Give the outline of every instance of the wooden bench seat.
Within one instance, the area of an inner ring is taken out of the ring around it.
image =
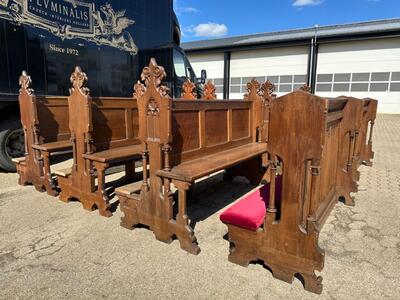
[[[63,169],[57,169],[53,172],[58,176],[65,177],[65,178],[71,175],[72,173],[72,169],[70,168],[67,168]]]
[[[72,145],[70,140],[67,140],[63,141],[59,141],[48,143],[40,144],[36,144],[32,145],[33,148],[38,150],[45,151],[51,153],[57,152],[72,151]]]
[[[14,161],[19,175],[19,185],[33,184],[38,191],[46,191],[49,195],[56,196],[58,192],[57,186],[51,171],[51,156],[56,156],[72,149],[68,124],[68,102],[67,97],[45,96],[35,96],[34,91],[31,87],[32,82],[30,77],[24,70],[19,80],[21,87],[19,98],[19,102],[22,127],[24,131],[25,155],[23,161]]]
[[[213,154],[204,156],[196,159],[185,162],[174,167],[169,171],[159,170],[156,174],[162,177],[184,181],[188,182],[192,182],[202,177],[218,171],[223,170],[242,162],[261,155],[267,151],[267,145],[264,143],[250,143],[248,144]]]
[[[142,182],[135,182],[116,188],[117,189],[115,191],[119,194],[123,195],[128,196],[132,195],[141,191],[142,186]]]
[[[138,144],[133,145],[125,146],[102,151],[91,154],[83,154],[83,158],[96,162],[107,163],[111,163],[129,159],[137,159],[141,158],[142,145]]]

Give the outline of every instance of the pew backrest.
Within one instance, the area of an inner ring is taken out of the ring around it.
[[[76,169],[78,164],[83,166],[85,161],[82,157],[83,154],[91,154],[102,151],[134,144],[139,144],[138,135],[138,118],[137,101],[132,98],[121,98],[105,97],[91,98],[88,90],[81,82],[86,83],[87,79],[86,75],[78,66],[71,76],[71,81],[74,86],[71,90],[71,94],[68,99],[69,107],[69,114],[72,116],[69,125],[74,146],[74,165]]]
[[[172,166],[183,162],[201,157],[238,146],[255,141],[256,136],[252,129],[254,120],[252,113],[253,101],[233,100],[221,100],[213,101],[191,100],[173,100],[171,112],[172,126],[169,134],[173,137],[172,142],[172,150],[170,153]]]
[[[93,135],[92,135],[95,151],[100,151],[141,143],[138,139],[138,129],[139,131],[138,114],[137,101],[132,98],[119,98],[103,97],[101,98],[92,98],[92,114],[90,120],[93,127]]]
[[[268,123],[268,111],[269,103],[273,97],[273,85],[269,82],[262,85],[254,79],[247,84],[247,92],[244,96],[244,100],[217,100],[210,96],[214,91],[213,84],[209,81],[204,88],[203,99],[193,100],[193,95],[186,91],[182,96],[187,96],[187,99],[177,99],[171,100],[171,108],[167,113],[171,121],[171,126],[165,134],[172,137],[171,141],[172,149],[169,153],[169,161],[172,166],[243,145],[254,142],[266,142]],[[185,86],[194,86],[188,84]]]
[[[60,96],[37,96],[36,98],[38,122],[39,124],[39,144],[61,141],[68,141],[70,138],[70,133],[68,123],[69,123],[68,102],[68,98]]]

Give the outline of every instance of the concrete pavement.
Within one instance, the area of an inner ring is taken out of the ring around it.
[[[344,299],[400,299],[400,115],[378,115],[374,138],[375,159],[373,168],[361,166],[361,178],[355,207],[346,207],[338,203],[320,234],[320,246],[326,250],[325,268],[322,272],[324,288],[322,296],[307,293],[297,279],[292,285],[274,279],[269,271],[256,263],[244,268],[227,261],[229,243],[223,238],[227,231],[226,226],[218,220],[219,212],[252,188],[245,180],[235,179],[234,184],[223,182],[220,174],[201,185],[197,202],[190,207],[189,216],[196,221],[195,231],[202,251],[197,257],[180,250],[178,240],[169,245],[158,242],[149,230],[141,228],[130,231],[119,226],[121,214],[119,210],[109,219],[100,217],[97,211],[91,212],[84,211],[78,202],[64,204],[57,199],[35,191],[33,187],[18,187],[16,174],[0,174],[0,299],[41,299],[96,299],[107,298],[130,299],[134,298],[153,299]],[[205,196],[205,187],[213,192]]]

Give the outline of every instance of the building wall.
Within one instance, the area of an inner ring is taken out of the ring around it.
[[[348,95],[361,98],[366,97],[374,98],[379,101],[378,110],[381,113],[400,113],[400,38],[387,38],[366,41],[348,42],[320,45],[318,58],[317,81],[316,93],[325,96],[331,96]]]
[[[246,90],[246,85],[254,76],[263,83],[267,78],[276,85],[278,94],[293,90],[293,85],[297,88],[303,85],[306,81],[308,57],[308,47],[287,47],[278,49],[267,49],[253,50],[231,53],[231,69],[230,71],[231,77],[230,98],[242,98]]]
[[[224,53],[211,53],[209,54],[189,54],[188,57],[193,68],[197,76],[200,76],[203,69],[207,71],[207,78],[212,79],[217,86],[217,95],[220,100],[223,96],[223,88],[224,66]]]
[[[341,95],[348,95],[360,98],[369,97],[379,100],[378,111],[382,113],[400,113],[400,38],[384,38],[380,39],[351,42],[340,42],[332,44],[320,44],[317,68],[317,79],[316,94],[323,96],[335,97]],[[241,99],[246,91],[246,83],[255,77],[260,81],[270,80],[276,85],[278,96],[301,87],[306,81],[309,46],[303,47],[289,47],[270,49],[262,49],[232,52],[231,59],[230,98]],[[200,69],[206,69],[209,77],[216,84],[219,98],[222,98],[223,80],[223,53],[213,54],[188,54],[189,58],[197,74],[200,74]]]

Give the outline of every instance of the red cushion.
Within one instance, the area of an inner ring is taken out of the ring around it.
[[[269,194],[269,183],[268,183],[248,195],[237,203],[233,205],[223,212],[220,216],[220,220],[225,223],[227,223],[255,231],[263,224],[265,217],[266,212],[266,208],[268,204]],[[280,189],[281,183],[280,177],[277,177],[276,184],[276,200],[280,201],[279,200],[281,192]]]

